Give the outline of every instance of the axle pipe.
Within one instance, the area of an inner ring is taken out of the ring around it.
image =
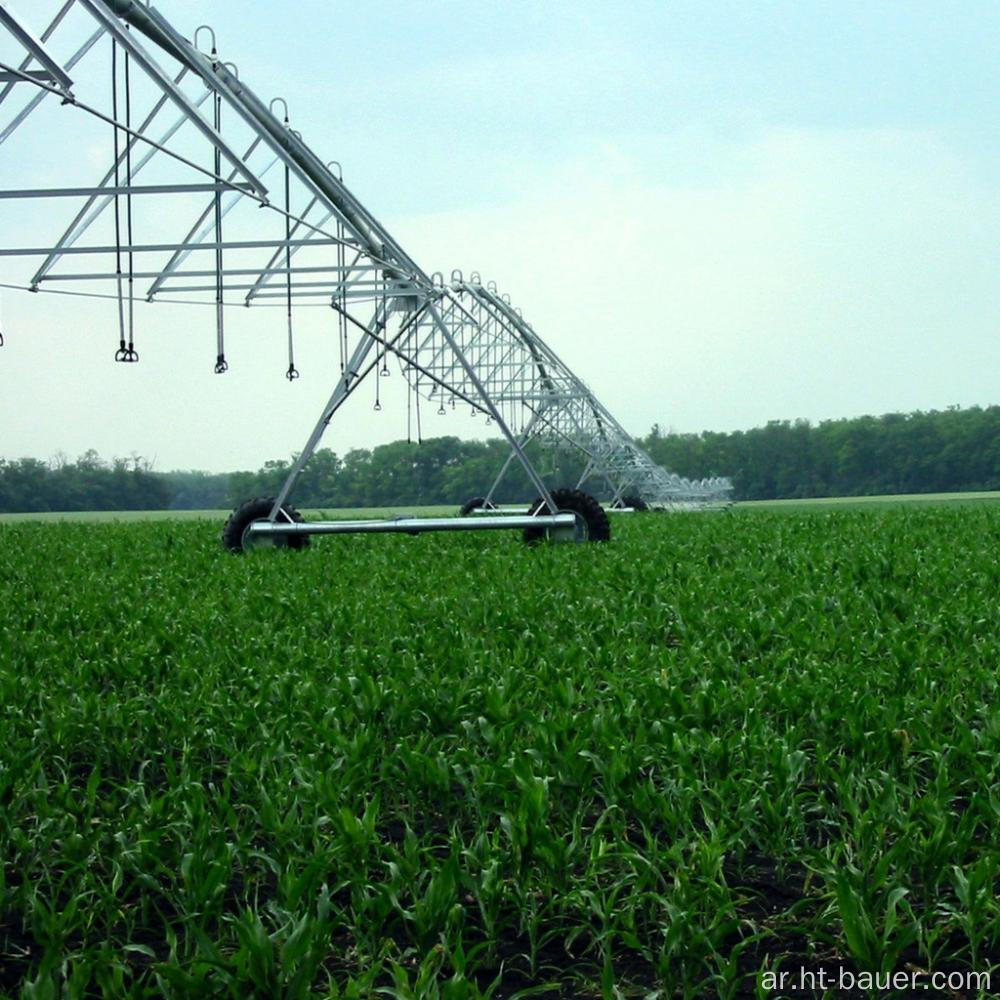
[[[291,522],[262,520],[253,522],[247,529],[248,537],[263,540],[265,536],[358,533],[403,533],[414,534],[436,531],[454,531],[516,529],[535,527],[552,528],[574,533],[577,526],[577,516],[570,511],[556,514],[485,516],[470,518],[445,517],[437,518],[404,517],[385,519]]]

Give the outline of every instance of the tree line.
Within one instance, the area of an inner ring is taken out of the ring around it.
[[[656,426],[643,443],[656,462],[691,479],[719,473],[733,478],[736,499],[765,499],[1000,490],[1000,405],[883,415],[824,421],[814,425],[806,421],[774,421],[753,430],[722,433],[706,431],[699,434],[664,434]]]
[[[7,461],[0,458],[0,512],[83,511],[87,510],[218,509],[232,508],[250,497],[275,495],[289,472],[293,460],[271,460],[258,470],[217,473],[198,471],[154,472],[142,458],[103,460],[91,450],[74,463],[61,458],[49,463],[32,458]],[[400,441],[370,449],[352,449],[342,457],[327,448],[316,451],[296,485],[294,503],[301,507],[348,507],[456,504],[486,492],[508,454],[504,440],[464,441],[454,437],[439,437],[418,444]],[[581,457],[553,451],[533,443],[527,448],[536,467],[556,482],[575,482],[584,470]],[[519,463],[511,463],[494,498],[499,502],[514,502],[533,497],[536,492]]]
[[[641,443],[659,464],[691,479],[728,474],[733,480],[736,500],[986,490],[1000,490],[1000,406],[835,419],[814,425],[806,421],[774,421],[753,430],[691,434],[664,433],[657,425]],[[104,461],[92,450],[73,462],[61,457],[48,463],[32,458],[0,461],[0,512],[232,508],[251,496],[274,495],[287,474],[292,460],[272,460],[257,470],[215,474],[197,471],[156,472],[140,456]],[[329,449],[319,450],[306,467],[295,492],[295,504],[304,507],[345,507],[456,504],[486,491],[509,453],[504,440],[464,441],[452,436],[415,443],[400,441],[370,449],[352,449],[341,457]],[[582,470],[582,456],[545,448],[535,441],[527,449],[540,471],[556,485],[574,485]],[[536,493],[519,464],[512,462],[495,497],[500,502],[525,501]]]
[[[174,497],[167,477],[152,471],[148,462],[137,456],[104,461],[91,449],[73,463],[61,456],[47,463],[31,457],[14,460],[0,459],[0,512],[82,511],[95,510],[148,510],[169,508]]]

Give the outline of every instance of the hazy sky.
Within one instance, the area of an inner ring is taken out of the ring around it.
[[[653,423],[681,431],[744,429],[774,419],[811,419],[1000,402],[1000,137],[998,131],[1000,4],[943,2],[861,2],[369,3],[160,0],[158,6],[185,35],[205,20],[216,27],[220,51],[260,95],[287,98],[292,124],[323,157],[343,163],[345,181],[426,271],[476,270],[493,279],[629,430],[644,435]],[[329,332],[317,318],[300,325],[299,383],[283,380],[284,327],[280,313],[230,324],[229,374],[213,376],[214,330],[211,310],[158,305],[139,310],[140,365],[113,365],[117,334],[114,305],[4,291],[0,316],[7,345],[0,350],[0,457],[141,453],[163,468],[250,468],[300,448],[336,378]],[[340,452],[405,436],[405,407],[388,406],[375,415],[365,389],[333,423],[324,443]],[[486,434],[482,422],[430,415],[424,433]],[[0,187],[28,186],[15,161],[0,146]],[[24,280],[26,264],[0,257],[0,281]],[[60,137],[37,137],[39,158],[55,152]]]

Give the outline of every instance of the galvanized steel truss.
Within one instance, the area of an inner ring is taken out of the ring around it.
[[[412,390],[441,408],[461,402],[486,415],[511,446],[510,459],[520,461],[551,514],[556,510],[550,490],[523,450],[535,438],[577,449],[588,459],[584,478],[601,482],[615,505],[632,495],[662,507],[704,506],[726,501],[731,488],[727,479],[688,481],[657,466],[492,283],[454,271],[449,279],[425,273],[343,183],[338,163],[325,163],[290,125],[284,100],[262,101],[217,52],[214,32],[203,26],[187,40],[155,9],[135,0],[66,0],[51,10],[40,31],[0,0],[0,177],[11,178],[31,137],[29,124],[49,113],[42,127],[52,128],[54,98],[66,108],[58,114],[85,114],[108,143],[110,166],[93,182],[80,162],[62,187],[3,186],[0,203],[24,200],[71,203],[72,220],[32,246],[0,246],[0,257],[36,259],[23,280],[8,285],[39,291],[103,295],[117,300],[120,330],[119,362],[139,360],[133,333],[135,300],[201,302],[214,305],[217,373],[226,371],[225,306],[278,306],[285,311],[289,379],[297,377],[294,355],[294,314],[306,304],[329,307],[341,353],[341,375],[270,514],[273,523],[335,413],[360,384],[394,355]],[[209,51],[198,43],[208,35]]]

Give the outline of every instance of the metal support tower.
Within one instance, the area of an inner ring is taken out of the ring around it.
[[[0,257],[31,261],[22,280],[2,283],[30,291],[101,295],[117,301],[121,342],[116,361],[138,361],[133,337],[135,300],[201,302],[214,305],[217,373],[226,372],[225,309],[231,305],[283,308],[289,349],[288,379],[296,378],[293,322],[303,306],[326,305],[341,352],[341,375],[277,498],[247,522],[240,544],[349,530],[445,530],[437,519],[386,522],[297,522],[287,511],[296,480],[340,407],[389,354],[396,355],[413,391],[441,406],[459,401],[486,415],[510,446],[510,459],[521,464],[540,498],[528,514],[475,518],[460,527],[530,527],[577,538],[596,532],[562,490],[557,498],[523,449],[533,438],[559,442],[579,450],[588,459],[584,480],[599,481],[615,506],[631,496],[662,507],[706,506],[727,500],[728,480],[690,482],[659,468],[493,285],[454,271],[449,281],[425,273],[342,181],[339,165],[325,162],[293,128],[283,99],[264,102],[217,49],[214,31],[204,25],[186,38],[156,9],[136,0],[38,0],[29,21],[0,0],[0,205],[22,200],[40,205],[39,232],[54,218],[49,206],[69,203],[69,219],[29,245],[8,246],[0,230]],[[33,135],[58,133],[71,116],[82,141],[107,143],[109,168],[89,177],[85,159],[68,158],[65,184],[32,188],[25,170],[17,187],[6,185],[21,163],[30,162]],[[133,236],[133,217],[143,219],[141,240]]]

